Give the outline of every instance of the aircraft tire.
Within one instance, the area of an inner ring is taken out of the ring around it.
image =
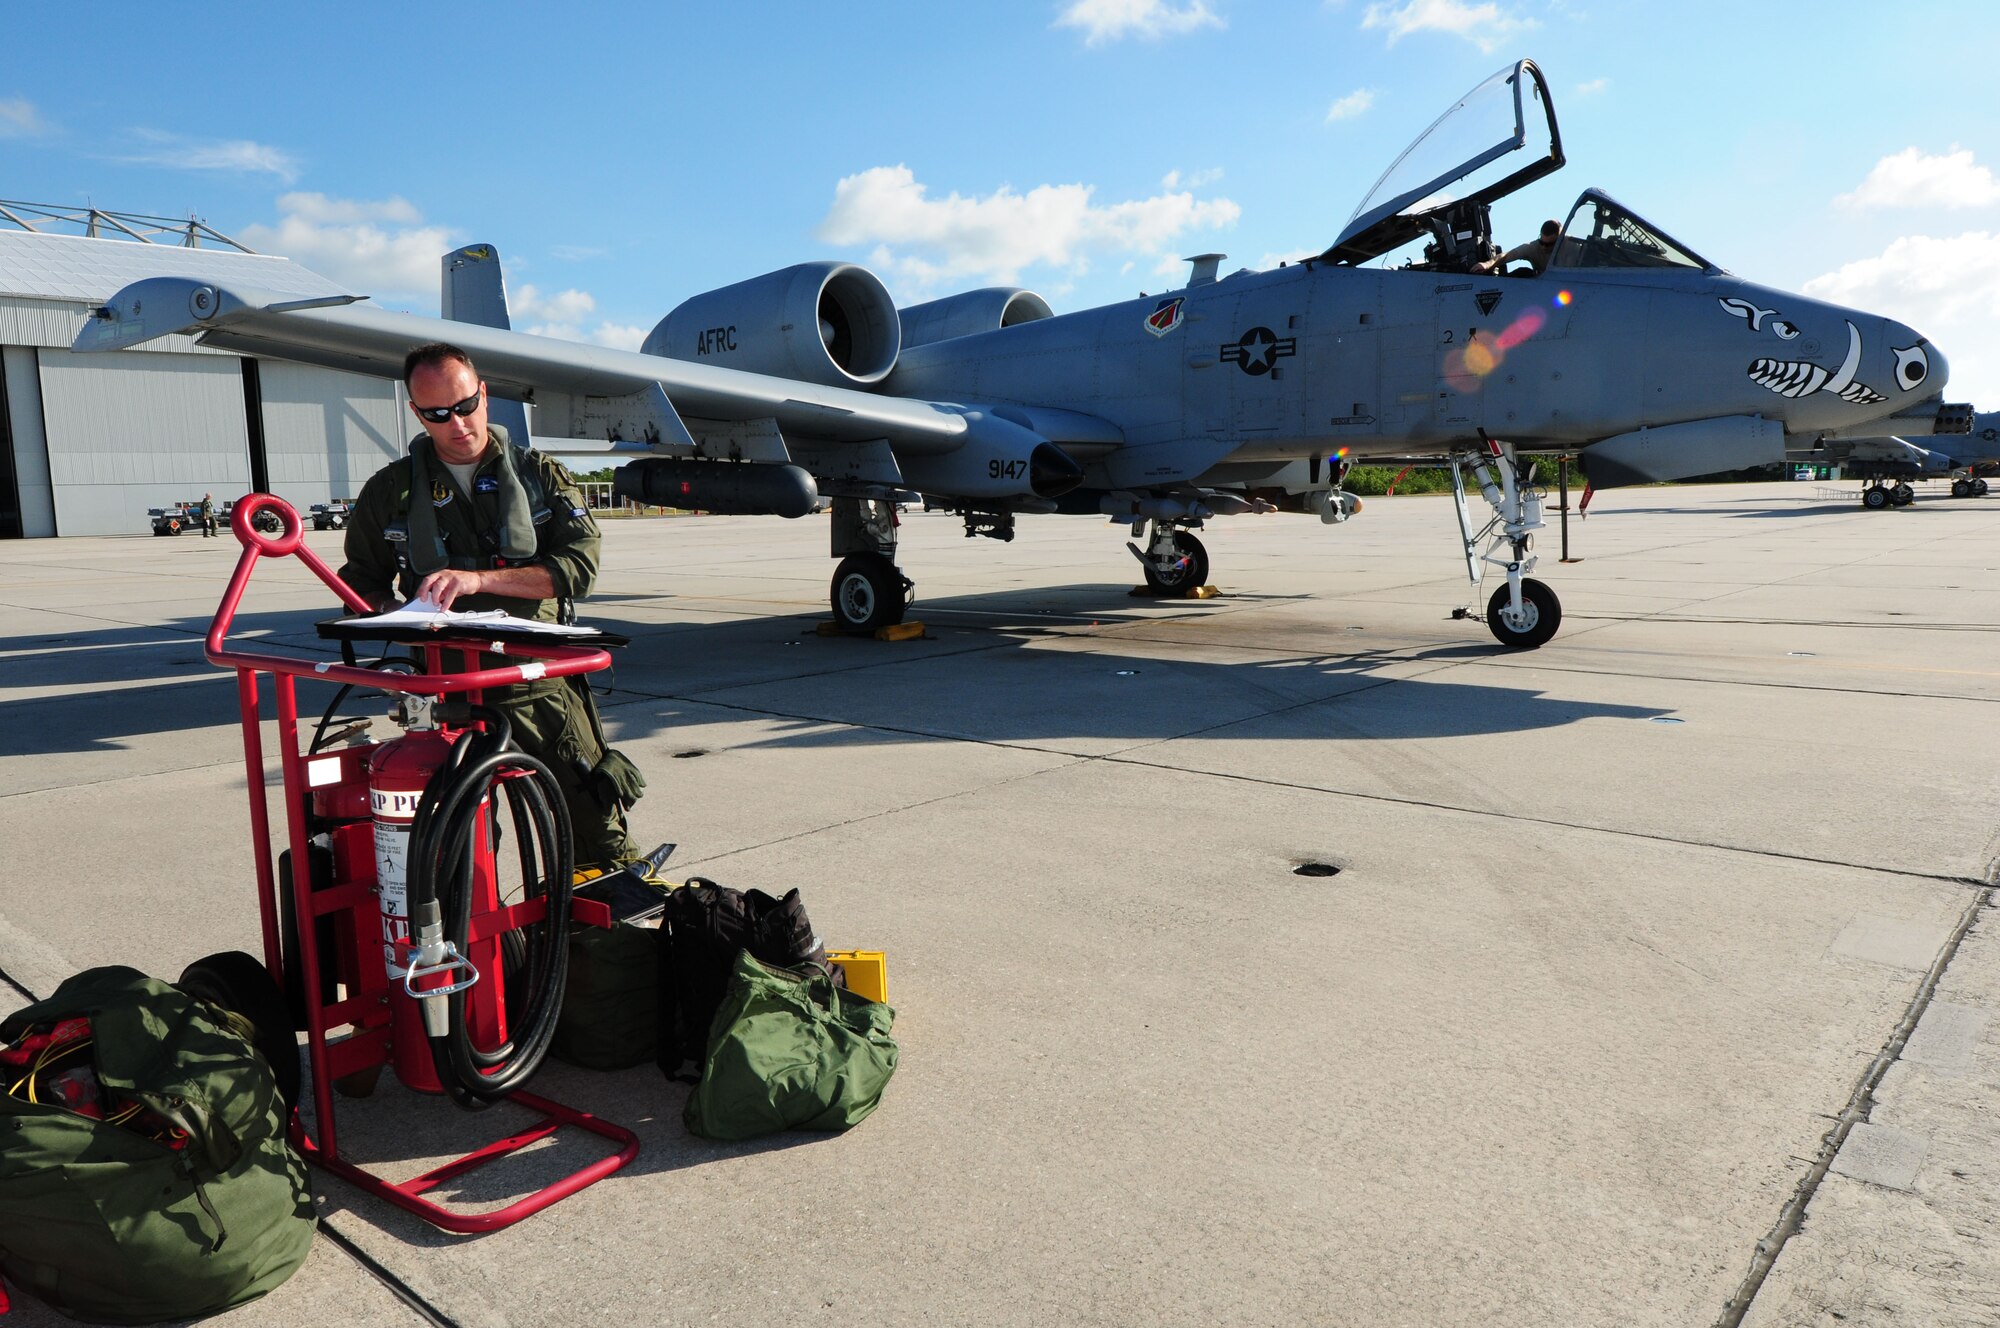
[[[1951,491],[1953,498],[1966,498],[1972,495],[1972,486],[1970,481],[1963,479],[1957,479],[1952,482]]]
[[[1500,644],[1511,649],[1532,649],[1544,644],[1554,636],[1560,625],[1562,613],[1558,597],[1546,584],[1531,578],[1523,578],[1521,584],[1525,621],[1509,625],[1505,612],[1510,604],[1508,586],[1502,584],[1488,601],[1486,618],[1488,627]]]
[[[1890,505],[1890,495],[1887,489],[1880,486],[1870,486],[1862,491],[1861,499],[1864,507],[1870,510],[1884,510]]]
[[[1206,584],[1209,572],[1209,560],[1204,546],[1198,538],[1184,530],[1174,533],[1174,545],[1177,552],[1185,561],[1170,573],[1160,573],[1149,561],[1145,567],[1145,578],[1151,588],[1165,596],[1183,595],[1190,589]]]
[[[839,627],[853,631],[870,631],[902,622],[907,605],[907,584],[895,564],[880,553],[864,552],[847,556],[838,564],[830,586],[830,604]]]
[[[1973,481],[1973,491],[1975,496],[1982,497],[1987,496],[1989,489],[1988,482],[1982,478]]]
[[[1907,484],[1900,483],[1892,487],[1890,498],[1891,504],[1898,507],[1909,506],[1914,501],[1914,490]]]

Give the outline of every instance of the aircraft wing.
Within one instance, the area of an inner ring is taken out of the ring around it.
[[[1088,434],[1103,443],[1116,443],[1120,433],[1106,422],[1065,412],[997,408],[1020,422],[981,408],[889,396],[362,306],[351,295],[299,300],[187,278],[157,276],[125,286],[98,311],[73,344],[78,351],[122,349],[172,333],[192,333],[202,345],[394,379],[400,378],[405,352],[424,342],[448,340],[469,352],[495,394],[536,403],[539,435],[662,444],[694,442],[681,418],[727,423],[771,420],[787,437],[837,443],[887,442],[902,458],[940,455],[980,441],[1012,447],[1044,441],[1044,428]]]

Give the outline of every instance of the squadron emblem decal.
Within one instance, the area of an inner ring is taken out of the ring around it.
[[[1258,326],[1248,329],[1235,343],[1222,343],[1218,349],[1222,361],[1237,364],[1245,373],[1260,376],[1272,372],[1277,359],[1296,355],[1296,337],[1277,338],[1271,329]]]
[[[1887,398],[1864,384],[1854,381],[1863,354],[1860,332],[1850,320],[1847,325],[1850,335],[1850,345],[1845,359],[1837,371],[1831,371],[1810,361],[1794,361],[1760,358],[1750,364],[1746,373],[1759,385],[1787,398],[1801,398],[1822,390],[1834,393],[1851,404],[1866,405],[1882,402]]]
[[[452,493],[449,485],[440,479],[432,482],[431,496],[434,507],[439,508],[447,506],[452,500]]]
[[[1160,301],[1153,312],[1145,320],[1145,326],[1148,332],[1156,336],[1164,336],[1180,325],[1183,320],[1184,296]]]
[[[1503,296],[1503,292],[1497,289],[1479,291],[1474,298],[1482,316],[1491,314],[1500,302]]]

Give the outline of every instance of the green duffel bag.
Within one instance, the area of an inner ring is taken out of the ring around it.
[[[128,1122],[98,1119],[25,1094],[49,1095],[51,1076],[12,1069],[0,1089],[0,1272],[76,1319],[132,1325],[203,1316],[236,1307],[277,1287],[305,1261],[315,1234],[315,1214],[303,1163],[286,1142],[284,1105],[271,1067],[250,1043],[248,1022],[129,968],[108,966],[72,976],[50,997],[0,1021],[0,1042],[16,1043],[81,1017],[89,1021],[87,1049],[69,1040],[71,1078],[70,1092]]]
[[[789,1128],[838,1131],[858,1123],[876,1108],[897,1063],[899,1048],[890,1035],[894,1010],[835,985],[828,973],[814,965],[791,970],[765,965],[745,951],[739,954],[713,1024],[704,1069],[684,1108],[684,1121],[692,1133],[716,1140],[743,1140]]]

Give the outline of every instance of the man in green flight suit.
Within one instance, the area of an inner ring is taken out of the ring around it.
[[[486,387],[464,350],[434,342],[408,352],[403,371],[412,409],[424,425],[405,456],[371,476],[353,507],[345,534],[343,580],[382,611],[397,604],[397,595],[463,611],[499,609],[522,618],[555,622],[562,603],[586,596],[598,569],[600,533],[580,490],[566,468],[530,449],[513,447],[504,428],[489,426]],[[506,713],[516,743],[549,764],[561,786],[574,828],[576,865],[611,869],[641,856],[626,830],[625,810],[643,791],[644,779],[624,755],[608,749],[587,682],[582,676],[538,681],[487,691],[486,700]]]

